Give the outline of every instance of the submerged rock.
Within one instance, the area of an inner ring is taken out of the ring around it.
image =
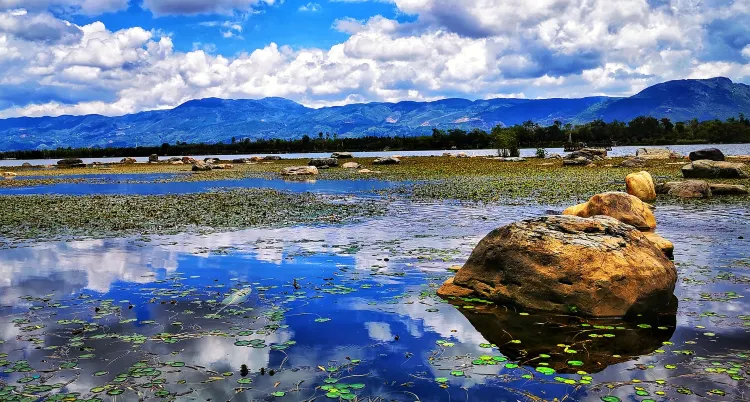
[[[376,165],[389,165],[398,164],[400,163],[400,159],[399,159],[394,156],[395,157],[383,157],[375,159],[373,162]]]
[[[707,148],[699,150],[688,153],[690,161],[706,160],[719,161],[725,161],[725,155],[719,149],[715,148]]]
[[[332,152],[331,158],[342,159],[348,159],[353,158],[353,155],[349,152],[334,152],[333,154]]]
[[[314,166],[295,166],[289,167],[282,169],[281,175],[286,176],[294,176],[315,175],[319,174],[318,168]]]
[[[440,296],[474,296],[501,303],[515,304],[527,309],[600,317],[610,317],[631,315],[658,310],[670,303],[678,275],[673,264],[657,246],[636,229],[613,218],[604,216],[585,218],[570,216],[547,216],[514,223],[493,231],[480,241],[465,264],[452,280],[447,282],[437,291]]]
[[[626,176],[626,189],[627,193],[636,197],[643,201],[652,201],[656,199],[655,185],[652,177],[648,171],[642,171],[637,173],[632,173]]]
[[[567,208],[562,215],[573,215],[586,218],[601,215],[610,216],[622,222],[633,226],[643,231],[648,231],[656,228],[656,222],[655,217],[652,211],[652,206],[629,194],[621,192],[608,192],[593,196],[588,202]]]
[[[308,166],[314,166],[319,168],[328,167],[334,167],[338,166],[338,160],[334,158],[313,158],[315,159],[311,159],[308,163]]]
[[[747,178],[748,176],[745,170],[745,165],[741,163],[735,163],[719,161],[705,160],[699,160],[693,162],[686,166],[682,167],[682,173],[684,178]]]

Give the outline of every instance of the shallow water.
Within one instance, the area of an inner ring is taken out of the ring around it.
[[[62,194],[67,195],[113,194],[150,195],[183,194],[209,191],[218,188],[226,189],[247,188],[268,188],[282,191],[297,192],[313,192],[323,194],[359,194],[392,188],[404,184],[390,181],[368,180],[286,180],[255,178],[249,178],[225,180],[183,182],[177,181],[158,182],[175,176],[168,174],[138,174],[128,175],[116,174],[106,175],[88,176],[84,175],[60,176],[67,179],[82,178],[85,182],[0,188],[0,195]],[[27,176],[23,179],[40,178],[36,176]]]
[[[78,392],[77,397],[116,400],[158,399],[199,400],[379,400],[411,401],[596,400],[661,400],[742,400],[749,390],[745,379],[750,371],[747,298],[750,279],[750,211],[742,206],[692,205],[658,207],[659,233],[674,241],[680,280],[677,287],[678,311],[655,322],[582,321],[571,317],[553,317],[477,304],[474,309],[457,308],[433,296],[435,287],[448,277],[447,266],[464,263],[476,243],[490,230],[516,220],[545,214],[547,208],[420,203],[394,200],[388,215],[342,226],[304,226],[275,229],[253,229],[226,233],[44,243],[0,252],[0,370],[0,381],[16,387],[14,392],[0,385],[0,397],[23,389],[28,396]],[[233,289],[252,288],[247,301],[227,307],[220,303]]]
[[[446,152],[454,154],[462,152],[474,156],[497,156],[497,149],[471,149],[469,150],[442,150],[371,152],[354,152],[355,157],[385,157],[394,155],[411,156],[439,156]],[[696,150],[715,147],[721,149],[725,155],[750,155],[750,144],[700,144],[698,145],[668,145],[659,147],[666,147],[684,155]],[[33,165],[40,165],[55,164],[58,159],[47,159],[45,160],[0,160],[0,166],[19,166],[27,162]],[[285,159],[298,159],[330,157],[331,152],[324,153],[297,153],[279,154]],[[249,158],[256,156],[265,156],[270,154],[244,154],[240,155],[197,155],[193,157],[201,160],[208,157],[226,160]],[[643,146],[621,146],[615,147],[609,152],[610,156],[622,156],[635,155],[637,150]],[[109,163],[119,162],[122,158],[81,158],[85,163],[90,164],[94,162]],[[532,157],[536,155],[536,149],[525,148],[520,150],[522,157]],[[564,148],[546,148],[547,153],[565,154]],[[136,157],[137,162],[147,162],[149,157]],[[170,156],[161,156],[162,160],[170,158]]]

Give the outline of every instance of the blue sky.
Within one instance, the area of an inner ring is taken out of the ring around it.
[[[240,98],[285,97],[312,107],[376,101],[428,101],[451,97],[482,99],[498,97],[579,97],[597,95],[628,96],[656,83],[674,79],[726,76],[736,82],[750,83],[750,0],[370,0],[0,0],[0,117],[96,113],[114,115],[174,107],[188,100],[207,97]]]

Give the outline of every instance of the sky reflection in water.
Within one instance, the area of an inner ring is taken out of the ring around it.
[[[250,230],[227,233],[45,243],[23,248],[0,250],[0,350],[8,355],[6,369],[25,359],[33,371],[0,373],[0,381],[17,386],[65,384],[64,392],[80,392],[82,398],[112,399],[106,392],[122,390],[126,400],[164,396],[188,400],[304,400],[315,397],[334,400],[347,395],[334,384],[363,400],[379,397],[401,401],[512,400],[554,399],[595,400],[611,395],[626,400],[659,399],[658,391],[673,399],[737,399],[749,390],[744,380],[732,380],[732,372],[743,378],[748,367],[747,321],[739,317],[747,313],[747,285],[749,278],[747,209],[734,206],[672,206],[656,209],[660,233],[675,242],[679,274],[677,315],[665,315],[657,322],[626,323],[545,316],[478,304],[474,309],[457,308],[432,296],[435,288],[449,275],[445,267],[463,262],[481,237],[494,228],[515,220],[545,214],[545,208],[475,206],[397,201],[387,216],[349,225]],[[225,308],[217,319],[223,298],[232,290],[248,286],[254,289],[245,304]],[[251,372],[244,378],[239,374],[243,363]],[[537,367],[550,367],[557,372],[549,375]],[[725,397],[710,394],[711,389],[728,393]],[[618,381],[613,390],[599,384]],[[17,380],[38,374],[24,385]],[[257,338],[258,348],[244,344]],[[56,369],[74,361],[75,368]],[[327,378],[338,379],[337,383],[325,384]],[[118,383],[117,375],[131,373]]]

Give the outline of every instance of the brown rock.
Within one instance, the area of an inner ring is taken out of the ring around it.
[[[708,198],[712,196],[711,188],[707,182],[700,180],[688,180],[681,182],[668,182],[660,186],[661,187],[659,191],[668,194],[668,195],[683,198]]]
[[[656,245],[668,258],[673,259],[674,257],[674,247],[673,243],[657,234],[653,232],[643,232],[644,236],[650,241]]]
[[[627,193],[636,197],[643,201],[652,201],[656,199],[656,192],[654,182],[652,176],[647,171],[642,171],[637,173],[632,173],[626,176],[626,189]]]
[[[562,213],[565,215],[573,215],[581,217],[592,217],[598,215],[604,215],[612,217],[620,221],[636,227],[640,230],[646,231],[655,229],[656,225],[656,221],[652,211],[652,206],[645,203],[636,197],[622,192],[608,192],[593,196],[587,203],[574,206],[567,209]]]
[[[126,157],[126,158],[121,159],[120,163],[125,164],[134,164],[138,161],[134,158],[130,157]]]
[[[211,171],[212,169],[212,165],[204,162],[202,161],[195,161],[192,166],[192,171]]]
[[[184,164],[192,164],[196,162],[196,161],[194,158],[185,156],[186,157],[182,157],[182,159],[181,159]]]
[[[342,165],[343,168],[348,169],[358,169],[362,166],[359,163],[355,162],[347,162]]]
[[[688,165],[682,167],[682,173],[684,178],[747,178],[748,174],[745,170],[745,165],[741,163],[736,163],[719,161],[705,160],[699,160],[693,162]]]
[[[720,184],[716,184],[712,183],[708,185],[710,186],[711,194],[715,196],[720,195],[746,195],[750,194],[746,186],[740,185]]]
[[[443,297],[466,297],[470,296],[475,293],[473,290],[465,287],[458,286],[454,284],[454,278],[450,278],[438,289],[438,294]]]
[[[631,168],[644,167],[647,163],[647,159],[640,157],[634,157],[623,160],[620,165],[622,167]]]
[[[471,295],[500,303],[516,304],[526,309],[566,313],[572,312],[586,316],[611,317],[653,312],[670,303],[677,278],[677,272],[672,262],[638,230],[613,218],[602,216],[583,218],[571,216],[547,216],[514,223],[491,232],[477,245],[466,263],[452,281],[447,282],[437,291],[440,296]],[[473,293],[460,292],[456,287],[468,289]]]

